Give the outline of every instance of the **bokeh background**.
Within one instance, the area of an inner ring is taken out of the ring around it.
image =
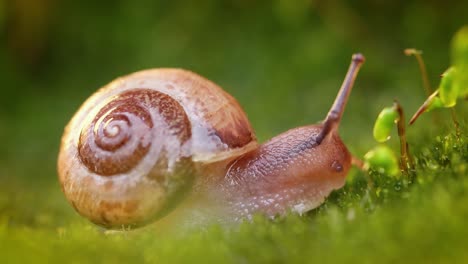
[[[262,0],[134,1],[0,0],[0,212],[9,216],[9,224],[56,228],[78,217],[61,194],[55,169],[61,134],[65,125],[83,101],[96,90],[116,77],[147,68],[176,67],[190,69],[217,83],[237,98],[247,113],[259,139],[263,141],[289,128],[317,122],[325,116],[344,78],[352,53],[362,52],[367,58],[351,96],[341,127],[341,135],[353,153],[361,157],[373,144],[372,125],[380,109],[391,104],[394,98],[399,99],[408,115],[412,114],[426,97],[415,59],[403,55],[403,49],[411,47],[422,49],[433,87],[438,83],[439,76],[450,63],[449,52],[451,36],[467,21],[468,1],[434,1],[412,0],[401,1],[287,0]],[[423,117],[409,132],[409,140],[415,140],[422,131],[426,135],[436,129],[450,124],[434,127],[429,117]],[[27,205],[22,201],[35,201]]]

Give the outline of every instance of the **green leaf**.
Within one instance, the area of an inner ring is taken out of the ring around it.
[[[388,174],[390,176],[395,176],[399,175],[400,171],[399,167],[398,160],[394,152],[388,147],[384,145],[380,145],[367,152],[364,157],[365,161],[365,168],[369,169],[371,168],[382,173]]]
[[[383,142],[387,141],[390,137],[391,130],[393,129],[395,123],[398,119],[398,113],[394,107],[387,107],[382,110],[378,116],[374,125],[373,133],[375,140],[379,142]]]
[[[456,33],[452,40],[452,64],[458,67],[464,67],[468,66],[468,25],[465,25]]]
[[[457,69],[456,77],[454,81],[459,91],[457,95],[459,98],[468,96],[468,25],[464,25],[455,35],[452,41],[452,63]]]
[[[443,73],[439,89],[439,96],[442,102],[445,107],[451,107],[455,105],[456,103],[457,98],[459,94],[459,84],[457,78],[459,77],[458,73],[457,68],[453,67],[451,67],[448,69]]]
[[[436,97],[431,98],[427,105],[427,107],[425,111],[423,112],[428,112],[434,109],[441,108],[445,107],[445,106],[442,101],[441,98],[436,96]]]

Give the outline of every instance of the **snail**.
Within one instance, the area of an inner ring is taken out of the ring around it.
[[[116,79],[93,94],[80,108],[65,128],[58,157],[58,176],[65,196],[78,213],[98,225],[108,228],[137,227],[165,218],[178,211],[203,201],[223,210],[232,219],[246,219],[257,213],[273,216],[285,214],[289,211],[304,213],[320,205],[332,190],[342,188],[353,158],[338,135],[338,127],[346,104],[357,74],[365,59],[362,54],[354,54],[346,76],[334,103],[323,122],[316,124],[291,129],[261,144],[257,142],[255,134],[246,115],[237,101],[214,83],[192,72],[180,69],[151,69],[138,72]]]

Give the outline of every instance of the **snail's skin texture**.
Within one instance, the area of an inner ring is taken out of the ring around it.
[[[336,133],[332,133],[319,143],[315,139],[322,130],[322,125],[314,125],[292,129],[274,138],[262,145],[257,149],[244,155],[232,163],[227,173],[224,187],[229,196],[229,202],[239,217],[248,217],[257,212],[263,212],[270,216],[283,214],[289,210],[303,213],[317,207],[332,190],[341,188],[345,182],[345,178],[351,166],[351,155]]]
[[[76,211],[96,224],[107,228],[138,227],[158,219],[162,225],[172,222],[205,222],[211,218],[226,222],[248,218],[257,212],[270,216],[281,215],[291,210],[301,214],[320,205],[332,190],[340,188],[344,185],[345,177],[351,166],[351,155],[339,137],[338,126],[358,70],[364,59],[363,55],[355,54],[347,75],[335,101],[325,120],[320,124],[294,128],[259,145],[246,115],[236,100],[214,83],[192,72],[178,69],[158,69],[142,71],[117,79],[96,92],[83,104],[65,128],[58,159],[58,173],[63,192]]]

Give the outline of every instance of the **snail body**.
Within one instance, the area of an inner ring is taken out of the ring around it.
[[[325,121],[319,124],[292,129],[260,145],[245,113],[234,98],[212,82],[194,73],[178,69],[158,69],[142,71],[117,79],[96,92],[82,105],[65,129],[58,159],[58,173],[63,192],[75,209],[82,215],[97,224],[109,228],[134,227],[143,225],[178,210],[178,206],[199,200],[194,197],[201,197],[220,208],[234,219],[242,219],[258,212],[271,216],[292,210],[301,213],[317,207],[331,191],[343,187],[345,177],[351,165],[351,156],[337,133],[338,124],[358,70],[364,59],[362,55],[356,54],[337,98]]]

